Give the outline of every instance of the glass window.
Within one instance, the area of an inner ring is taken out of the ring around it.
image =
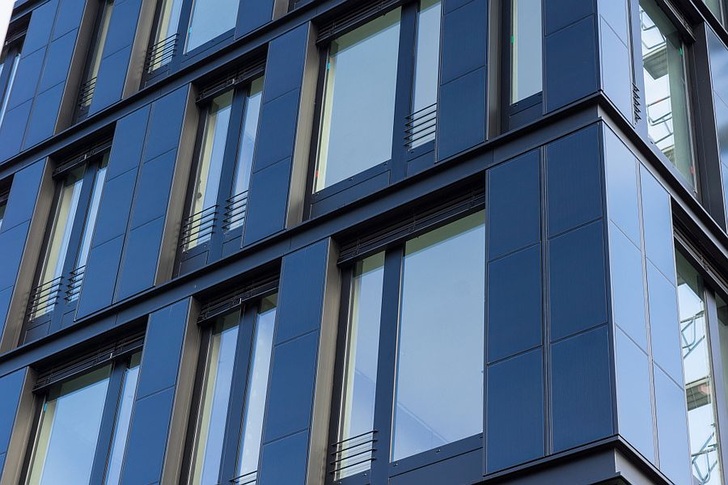
[[[188,52],[196,48],[235,27],[237,20],[238,7],[240,2],[236,0],[197,0],[193,3],[186,43],[185,52]]]
[[[680,172],[684,179],[693,190],[697,192],[697,175],[693,156],[690,129],[690,120],[687,93],[687,80],[685,64],[685,48],[676,28],[653,0],[640,0],[640,16],[642,53],[648,133],[651,140]]]
[[[542,91],[542,47],[541,0],[512,0],[511,7],[510,44],[511,70],[510,74],[511,86],[511,104],[518,102]]]
[[[437,93],[439,70],[441,3],[435,0],[420,0],[390,11],[351,31],[334,38],[330,43],[325,58],[322,91],[323,100],[319,126],[315,169],[312,190],[317,192],[395,158],[395,151],[401,151],[406,159],[412,150],[433,141],[436,129]],[[395,122],[398,108],[403,102],[408,113],[403,127]],[[412,80],[406,91],[397,92],[398,78],[404,75],[411,76]],[[407,44],[415,57],[400,58],[403,43]],[[410,39],[407,32],[416,32]],[[399,143],[403,136],[405,143]]]
[[[51,485],[89,483],[100,430],[103,410],[108,388],[111,365],[100,369],[60,385],[51,390],[43,403],[29,476],[28,484]]]
[[[276,312],[276,296],[272,295],[252,304],[218,318],[209,329],[204,347],[205,355],[201,361],[203,366],[198,384],[199,393],[199,403],[197,407],[189,477],[189,483],[197,485],[220,483],[221,469],[226,482],[241,483],[253,483],[256,477],[272,352]],[[234,462],[229,463],[223,462],[223,450],[227,440],[236,440],[238,455]],[[235,390],[244,391],[243,409],[229,405],[236,399]]]
[[[715,405],[714,383],[711,366],[710,344],[703,281],[700,275],[681,254],[677,252],[678,297],[685,391],[687,402],[692,471],[695,482],[703,484],[722,484],[720,454],[717,430],[717,417]]]
[[[53,311],[55,305],[61,300],[66,303],[74,302],[78,298],[95,225],[108,162],[108,151],[104,151],[87,164],[72,169],[58,183],[56,199],[47,232],[47,236],[43,259],[40,261],[36,286],[32,292],[29,307],[29,319],[34,320]]]
[[[240,236],[246,217],[247,202],[263,87],[263,78],[257,78],[247,86],[226,92],[215,97],[205,106],[201,121],[202,125],[199,135],[195,177],[191,180],[188,215],[182,226],[181,243],[181,270],[187,258],[198,255],[200,251],[213,251],[217,257],[222,243],[231,238]],[[191,252],[194,248],[200,248],[195,252]]]
[[[320,190],[391,158],[401,9],[395,10],[331,42],[327,60],[323,112],[315,190]]]
[[[100,0],[98,14],[93,38],[86,63],[85,71],[79,96],[78,107],[78,118],[81,119],[86,116],[94,95],[95,85],[99,70],[108,32],[114,4],[114,0]]]
[[[117,485],[130,423],[131,409],[134,400],[140,359],[140,353],[121,358],[100,368],[51,386],[44,394],[26,480],[27,485],[75,485],[85,483],[98,483],[102,480],[99,471],[105,475],[103,482],[107,485]],[[113,428],[113,436],[108,446],[100,442],[102,429],[107,428],[109,423]],[[115,412],[107,414],[110,405]]]
[[[11,43],[0,52],[0,125],[2,125],[15,79],[18,65],[20,59],[23,36],[17,40]]]
[[[360,261],[353,266],[350,284],[346,344],[341,356],[342,378],[341,398],[336,419],[337,441],[333,446],[332,473],[338,479],[365,472],[371,467],[383,466],[481,434],[483,427],[484,314],[485,248],[484,213],[480,211]],[[377,375],[394,374],[394,385],[378,382]],[[391,428],[390,443],[383,443],[377,434]],[[399,305],[383,305],[384,302],[399,302]],[[379,407],[376,403],[394,403]]]
[[[157,6],[155,25],[152,32],[151,45],[148,52],[147,65],[147,71],[151,72],[169,63],[174,55],[177,43],[179,22],[182,8],[183,0],[160,0]]]
[[[721,4],[721,0],[703,0],[703,1],[709,8],[716,17],[720,20],[722,19]]]

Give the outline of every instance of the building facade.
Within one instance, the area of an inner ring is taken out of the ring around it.
[[[0,60],[0,484],[261,484],[639,484],[716,485],[728,480],[728,2],[687,0],[16,0]]]

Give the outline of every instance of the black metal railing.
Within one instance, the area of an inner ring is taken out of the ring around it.
[[[223,216],[223,226],[226,231],[240,227],[244,225],[247,212],[248,198],[248,191],[244,191],[227,199],[225,209]]]
[[[80,293],[83,280],[85,274],[85,270],[86,266],[85,265],[75,269],[70,273],[66,290],[66,301],[70,302],[74,301],[78,299]]]
[[[254,471],[241,475],[230,480],[231,483],[238,485],[252,485],[257,483],[257,471]]]
[[[151,46],[148,50],[145,58],[144,67],[144,71],[147,73],[151,73],[157,69],[165,65],[177,54],[178,34],[173,34],[173,35],[162,40]]]
[[[31,321],[51,311],[58,300],[64,277],[60,276],[56,278],[31,289],[29,301],[26,316],[26,321]]]
[[[81,85],[79,92],[78,103],[78,107],[80,111],[82,111],[90,106],[92,100],[95,92],[95,88],[97,80],[97,77],[93,77]]]
[[[419,110],[411,114],[407,117],[405,131],[405,145],[410,149],[417,147],[435,139],[435,135],[437,122],[437,105],[436,103]]]
[[[376,442],[376,430],[357,435],[338,442],[332,445],[331,460],[329,463],[330,473],[336,477],[353,474],[366,469],[365,465],[374,460],[373,454],[376,450],[375,446]]]
[[[180,246],[182,250],[188,250],[202,242],[207,241],[213,233],[216,219],[218,206],[216,205],[210,207],[192,215],[183,221],[181,228]]]

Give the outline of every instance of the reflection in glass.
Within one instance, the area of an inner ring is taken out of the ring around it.
[[[46,398],[42,409],[27,482],[28,485],[75,485],[89,483],[93,461],[96,449],[109,379],[111,367],[107,366],[52,388]]]
[[[692,471],[696,483],[710,485],[722,483],[720,477],[721,473],[720,454],[718,446],[716,412],[714,405],[713,380],[710,359],[710,346],[703,293],[704,289],[701,276],[680,253],[677,253],[678,296],[685,390],[687,403]]]
[[[177,33],[182,3],[182,0],[161,0],[159,10],[157,23],[153,37],[153,46],[157,46],[153,50],[149,70],[152,71],[168,63],[172,57],[171,53],[173,52],[171,46],[164,47]]]
[[[69,173],[63,181],[56,203],[55,212],[41,272],[39,286],[44,286],[61,277],[69,248],[70,239],[75,219],[77,215],[85,168],[82,166]],[[41,295],[41,301],[35,302],[33,319],[53,309],[52,301],[55,297],[55,292],[47,291]]]
[[[397,460],[480,433],[483,429],[484,310],[485,250],[484,212],[479,212],[407,242],[403,266],[397,362],[392,451],[392,461]]]
[[[395,95],[401,9],[398,8],[332,41],[329,50],[326,67],[326,77],[314,191],[318,191],[390,159],[392,150]]]
[[[239,0],[196,0],[193,5],[189,26],[185,52],[188,52],[205,43],[234,28],[237,21],[237,16]]]
[[[90,50],[90,56],[87,62],[87,71],[84,79],[82,85],[92,84],[98,75],[103,52],[108,33],[114,2],[114,0],[101,0],[99,17],[95,35],[92,46]],[[83,108],[90,106],[93,96],[82,95],[79,105]]]
[[[114,430],[109,458],[108,467],[105,481],[105,485],[117,485],[120,481],[121,468],[131,419],[131,415],[132,405],[134,401],[138,377],[141,354],[137,353],[132,356],[128,367],[125,371],[123,380],[121,396]]]
[[[341,444],[337,449],[337,480],[369,468],[373,445],[371,441],[374,427],[374,413],[380,325],[383,284],[384,262],[384,253],[379,253],[356,263],[352,277],[345,363],[343,377],[343,389],[338,440]]]
[[[415,135],[411,143],[411,148],[419,146],[435,139],[434,124],[436,109],[439,68],[440,34],[441,4],[440,0],[421,0],[417,23],[417,39],[415,73],[412,110],[416,115],[413,119],[413,131],[420,136]]]
[[[676,167],[693,190],[697,190],[695,169],[691,145],[684,59],[684,46],[675,27],[653,0],[640,0],[640,19],[643,68],[645,87],[645,100],[647,115],[648,133],[651,140]]]
[[[268,387],[275,324],[277,295],[273,295],[262,300],[256,317],[255,332],[248,377],[243,424],[238,465],[238,477],[250,476],[257,471],[262,434],[263,421]]]
[[[189,237],[186,242],[186,250],[210,239],[211,232],[209,219],[217,202],[223,158],[225,149],[231,110],[233,92],[229,91],[212,100],[206,117],[194,190],[190,212],[192,225],[189,230]]]
[[[191,483],[198,485],[217,484],[223,444],[224,431],[228,408],[238,331],[239,312],[233,312],[219,319],[213,329],[208,349],[203,386],[201,396],[192,466]]]
[[[90,203],[88,207],[82,235],[81,244],[76,262],[75,268],[80,268],[86,265],[91,241],[96,222],[101,195],[105,179],[108,162],[109,152],[107,151],[104,155],[94,176]]]
[[[0,74],[4,68],[10,69],[8,81],[6,85],[5,90],[0,101],[0,124],[1,126],[7,109],[9,99],[13,86],[21,53],[17,51],[8,57],[7,56],[0,66]]]
[[[703,1],[709,8],[716,17],[720,20],[722,19],[721,10],[721,0],[703,0]]]
[[[3,202],[1,203],[0,204],[0,230],[2,227],[2,223],[3,221],[6,208],[6,204],[7,203]]]
[[[511,25],[511,34],[510,38],[511,46],[511,104],[515,103],[538,93],[542,91],[542,47],[541,0],[512,0]]]
[[[243,225],[245,219],[244,214],[245,206],[243,194],[248,191],[258,125],[263,85],[263,78],[258,78],[252,82],[246,101],[243,126],[241,132],[233,181],[232,193],[230,199],[230,220],[226,230],[231,230]]]

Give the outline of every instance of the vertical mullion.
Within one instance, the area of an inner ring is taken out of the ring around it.
[[[211,238],[209,248],[210,255],[207,262],[214,261],[222,255],[222,244],[224,237],[224,220],[227,202],[231,194],[238,149],[238,144],[240,136],[240,132],[244,118],[245,99],[247,90],[236,89],[233,95],[228,131],[225,140],[225,145],[220,175],[219,187],[216,200],[218,208],[213,232]]]
[[[177,39],[176,54],[171,60],[169,64],[172,71],[176,71],[181,63],[185,48],[194,0],[184,0],[180,12],[179,22],[177,28],[178,37]],[[206,0],[197,0],[201,2]]]
[[[715,295],[710,291],[704,291],[704,295],[708,341],[713,393],[713,407],[716,413],[716,431],[722,478],[723,483],[728,483],[728,474],[726,468],[726,453],[728,446],[728,410],[725,405],[727,396],[724,382],[724,370],[722,366],[723,358],[721,351],[717,305]]]
[[[118,407],[120,402],[126,368],[126,365],[115,365],[111,374],[106,396],[99,435],[93,462],[90,483],[99,484],[103,483],[105,477],[114,431]]]
[[[240,319],[232,380],[222,455],[219,479],[220,483],[225,483],[237,475],[237,465],[240,440],[243,432],[242,426],[246,404],[245,399],[252,351],[255,334],[255,327],[257,312],[257,305],[248,304],[242,312]]]
[[[395,381],[396,377],[396,359],[400,305],[400,297],[404,249],[403,245],[387,251],[385,256],[380,326],[379,357],[377,372],[375,408],[374,412],[375,448],[371,471],[371,483],[389,483],[389,469],[392,429],[392,423]]]
[[[88,215],[88,211],[94,186],[94,181],[98,167],[95,161],[87,163],[84,173],[81,191],[68,244],[68,248],[65,261],[63,267],[63,276],[67,276],[74,270],[81,240]]]
[[[395,102],[392,145],[392,162],[391,167],[392,181],[400,180],[406,176],[406,168],[405,164],[407,148],[405,142],[407,117],[411,114],[414,82],[415,56],[417,33],[416,29],[419,2],[413,2],[401,7],[400,31]]]
[[[332,445],[338,442],[341,423],[344,389],[343,385],[347,358],[347,344],[351,330],[349,321],[350,305],[354,270],[355,266],[353,265],[342,273],[341,297],[339,311],[339,331],[337,332],[336,355],[333,380],[334,384],[332,391],[332,411],[330,415],[329,434],[326,456],[326,476],[329,478],[332,468],[329,464],[334,457],[333,453],[334,449]]]

